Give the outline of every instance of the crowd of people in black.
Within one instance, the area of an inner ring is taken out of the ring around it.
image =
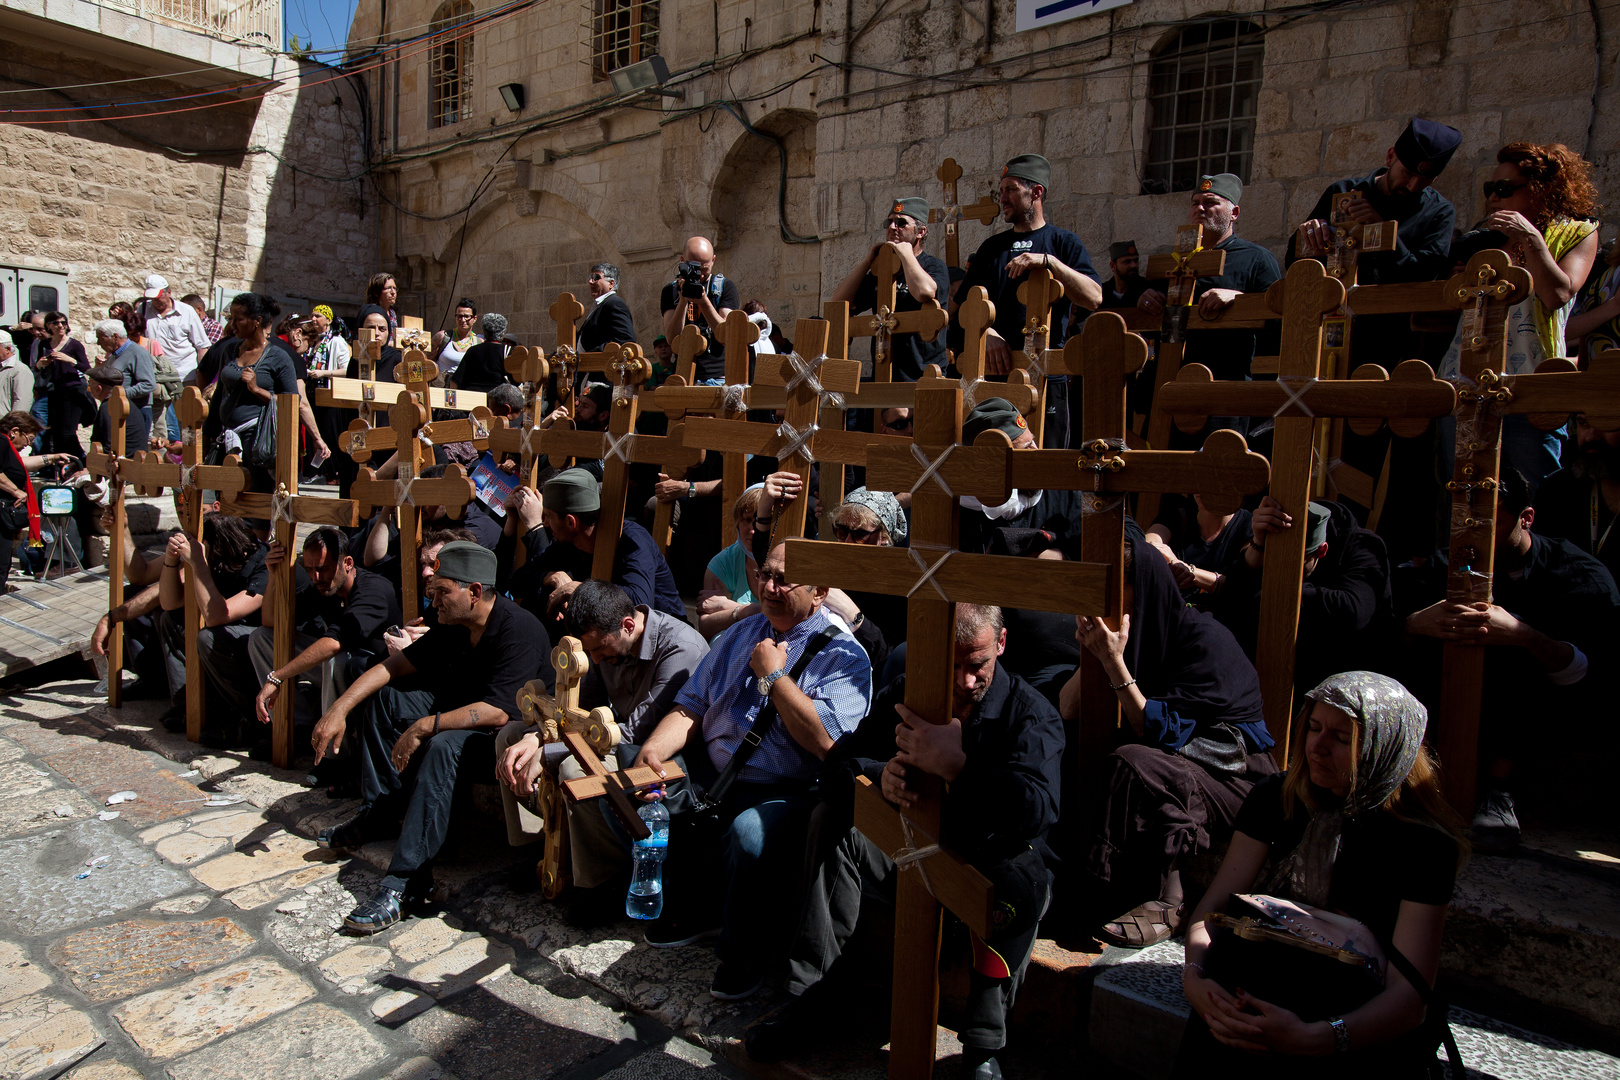
[[[1196,496],[1167,500],[1158,520],[1127,525],[1124,610],[1119,621],[958,604],[952,723],[929,725],[905,705],[905,599],[791,581],[770,524],[792,499],[817,500],[817,483],[751,458],[748,489],[721,521],[721,454],[679,478],[637,465],[621,536],[600,536],[602,462],[541,462],[540,485],[460,508],[420,506],[419,610],[402,610],[401,537],[390,507],[356,529],[317,528],[293,551],[268,541],[268,523],[207,512],[200,535],[175,534],[160,554],[111,553],[132,590],[96,629],[95,648],[121,623],[137,692],[170,699],[169,725],[184,728],[187,649],[201,653],[209,746],[265,749],[269,711],[284,692],[314,754],[316,783],[360,794],[364,810],[319,838],[335,851],[397,836],[389,874],[344,925],[371,934],[394,924],[429,890],[459,791],[493,777],[502,787],[513,846],[567,828],[573,853],[569,917],[584,924],[617,919],[630,869],[630,838],[602,805],[576,804],[563,821],[545,821],[532,798],[543,770],[569,780],[579,766],[550,752],[516,703],[527,682],[552,683],[551,644],[578,636],[592,660],[580,704],[611,708],[625,735],[607,767],[680,765],[688,780],[660,792],[674,812],[663,914],[645,928],[648,944],[672,948],[719,936],[714,996],[742,999],[785,972],[790,1004],[747,1038],[756,1059],[788,1058],[821,1037],[856,969],[843,952],[870,902],[894,891],[897,864],[852,827],[853,786],[863,777],[904,810],[923,772],[947,782],[940,841],[988,876],[997,891],[997,932],[973,943],[972,985],[958,1029],[976,1078],[998,1076],[1007,1014],[1039,931],[1139,948],[1186,935],[1186,993],[1197,1014],[1182,1061],[1218,1053],[1274,1072],[1294,1055],[1333,1055],[1335,1075],[1420,1075],[1439,1037],[1425,1011],[1454,877],[1470,848],[1517,844],[1516,794],[1546,813],[1570,807],[1553,737],[1525,731],[1531,715],[1591,716],[1598,668],[1614,659],[1620,602],[1607,540],[1620,505],[1620,437],[1576,418],[1551,435],[1508,419],[1498,491],[1494,602],[1467,606],[1444,598],[1446,427],[1415,449],[1348,444],[1346,454],[1396,453],[1413,496],[1380,532],[1348,501],[1317,501],[1297,520],[1266,496],[1231,514],[1211,513]],[[96,325],[97,366],[54,311],[13,331],[40,403],[0,419],[12,450],[0,461],[1,527],[38,536],[32,473],[84,457],[76,431],[121,384],[132,407],[128,449],[174,450],[178,427],[165,407],[185,384],[207,391],[209,452],[246,444],[272,395],[300,393],[306,471],[349,484],[354,463],[332,449],[352,414],[311,403],[323,379],[357,373],[357,350],[328,306],[284,320],[273,299],[244,292],[212,326],[154,275],[141,304]],[[1455,209],[1432,185],[1463,139],[1446,125],[1415,118],[1377,169],[1329,187],[1286,259],[1324,256],[1333,195],[1354,191],[1357,221],[1398,220],[1396,250],[1362,257],[1363,284],[1440,279],[1476,249],[1502,248],[1530,272],[1535,290],[1510,321],[1509,373],[1620,341],[1620,250],[1600,260],[1590,166],[1563,146],[1503,146],[1478,226],[1458,232]],[[885,243],[897,253],[899,311],[941,302],[954,316],[938,339],[895,335],[894,378],[915,379],[962,344],[956,306],[978,285],[997,305],[984,349],[990,378],[1005,376],[1024,339],[1020,279],[1040,266],[1063,290],[1050,321],[1054,349],[1096,308],[1163,310],[1165,283],[1142,280],[1136,242],[1113,242],[1105,277],[1078,236],[1046,221],[1049,163],[1032,153],[1008,161],[999,185],[1005,222],[957,273],[926,251],[927,201],[895,198],[880,242],[836,289],[857,311],[875,304],[874,260]],[[1377,956],[1378,987],[1345,1005],[1296,1000],[1289,981],[1249,971],[1218,925],[1240,906],[1327,919]],[[605,429],[613,389],[582,379],[573,410],[532,405],[507,373],[507,320],[464,297],[430,347],[445,386],[486,393],[495,416]],[[1254,663],[1267,539],[1296,527],[1307,532],[1296,664],[1300,711],[1288,761],[1275,761]],[[1470,827],[1445,804],[1423,733],[1438,699],[1439,647],[1456,642],[1488,650],[1479,803]],[[1016,491],[999,507],[960,499],[962,549],[1041,560],[1078,558],[1084,507],[1070,492]],[[741,296],[704,237],[692,237],[660,299],[659,373],[672,369],[669,342],[694,325],[708,340],[693,381],[723,386],[725,355],[716,333]],[[1271,252],[1237,236],[1244,185],[1221,173],[1200,178],[1188,216],[1227,257],[1222,275],[1198,280],[1196,303],[1209,320],[1283,274]],[[837,543],[906,546],[910,498],[857,486],[825,516]],[[1076,760],[1082,653],[1100,662],[1123,712],[1120,741],[1104,762]],[[1454,376],[1459,344],[1400,318],[1354,336],[1355,362],[1424,358]],[[580,348],[637,339],[613,264],[592,266]],[[279,668],[260,611],[268,575],[291,559],[298,580],[295,659]],[[1188,335],[1187,355],[1226,379],[1248,379],[1263,333],[1207,329]],[[354,327],[383,332],[379,380],[401,359],[397,282],[373,277]],[[983,391],[963,422],[964,441],[998,430],[1018,447],[1036,442],[1016,407]],[[1049,383],[1046,445],[1064,447],[1079,420],[1062,376]],[[457,443],[433,448],[439,463],[513,471],[513,461]],[[680,509],[667,553],[648,530],[661,502]],[[910,409],[850,419],[909,436]],[[759,353],[792,348],[761,309]],[[591,579],[601,543],[615,545],[610,581]],[[188,594],[204,628],[193,642],[183,632]],[[1221,417],[1265,447],[1264,429]]]

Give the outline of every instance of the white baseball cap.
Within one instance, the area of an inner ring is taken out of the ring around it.
[[[144,279],[144,297],[149,299],[155,298],[162,292],[168,289],[168,283],[164,277],[153,273]]]

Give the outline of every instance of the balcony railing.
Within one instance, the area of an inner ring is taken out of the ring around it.
[[[283,47],[282,0],[96,0],[102,5],[227,41],[238,42],[279,50]]]

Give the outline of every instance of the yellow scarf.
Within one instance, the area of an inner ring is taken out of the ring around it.
[[[1564,356],[1564,330],[1571,304],[1552,310],[1546,308],[1539,297],[1533,295],[1532,317],[1545,357]],[[1544,231],[1544,239],[1555,263],[1599,227],[1595,221],[1561,218],[1550,223]]]

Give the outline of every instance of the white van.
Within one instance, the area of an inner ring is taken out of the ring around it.
[[[24,311],[40,311],[59,310],[72,317],[69,308],[69,273],[64,270],[6,262],[0,256],[0,326],[15,326]]]

